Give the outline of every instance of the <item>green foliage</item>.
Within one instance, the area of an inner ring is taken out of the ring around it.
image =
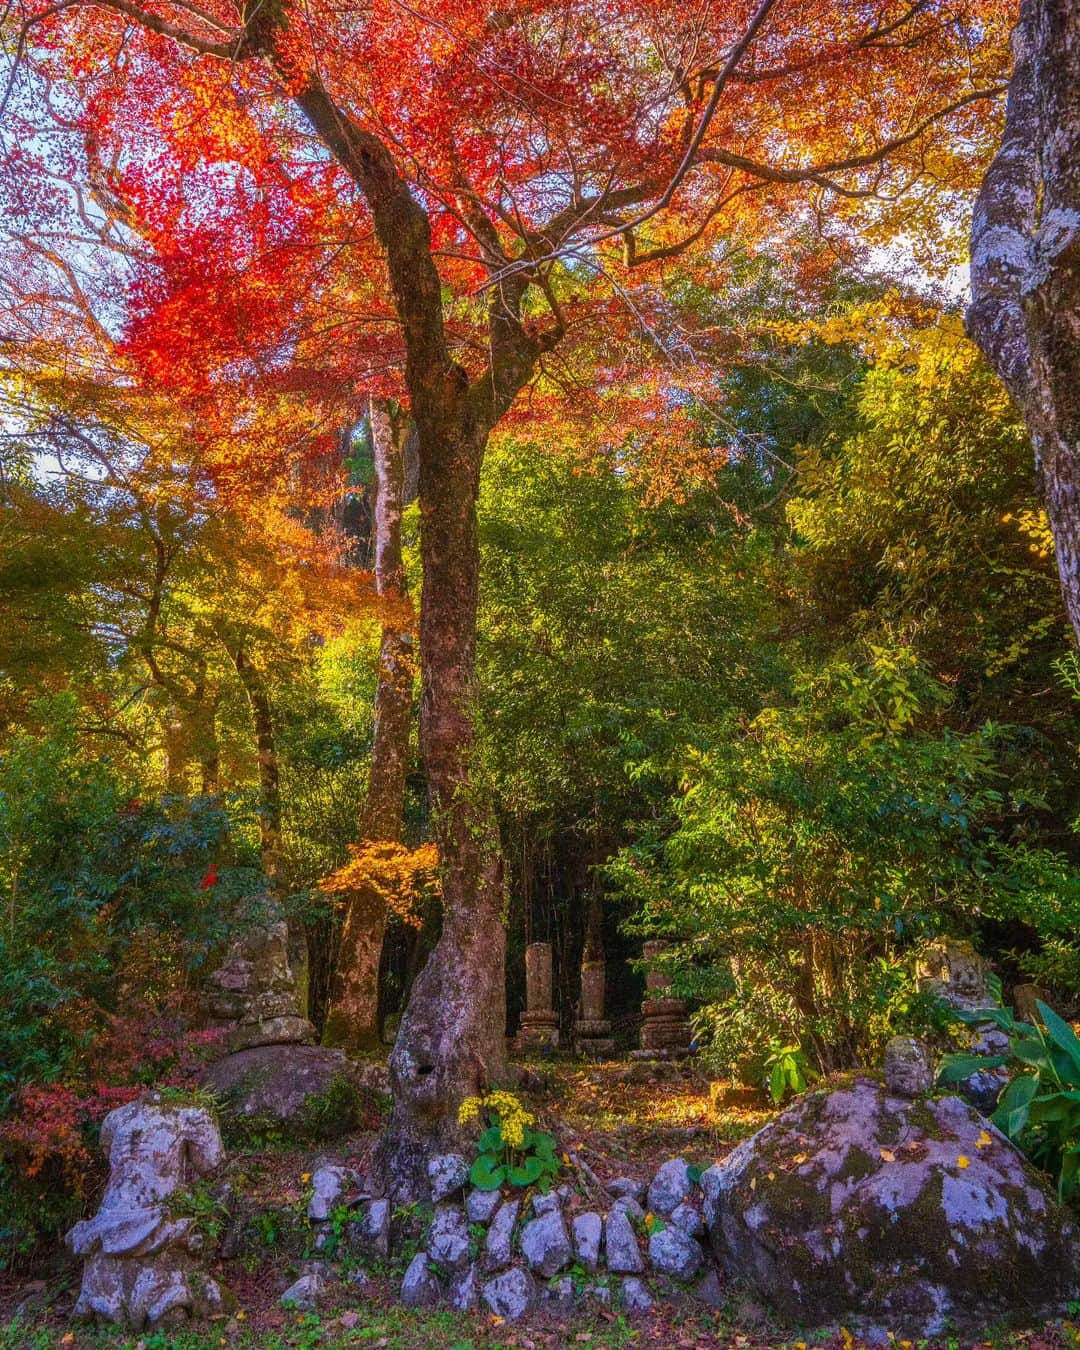
[[[115,1009],[123,980],[125,999],[160,1009],[174,1006],[213,950],[243,914],[227,900],[238,898],[258,877],[241,853],[237,866],[222,866],[215,887],[201,886],[210,862],[228,855],[231,820],[222,802],[208,798],[147,802],[106,759],[88,756],[80,746],[74,698],[62,695],[36,705],[41,730],[14,732],[0,753],[0,981],[8,1014],[0,1023],[0,1105],[20,1083],[52,1080],[88,1050],[100,1021],[98,1010]]]
[[[1020,1146],[1036,1164],[1055,1178],[1061,1199],[1073,1199],[1080,1190],[1080,1041],[1069,1024],[1044,1002],[1036,1000],[1038,1020],[1031,1024],[1018,1021],[1010,1009],[1000,1007],[956,1014],[961,1021],[971,1024],[990,1023],[1009,1035],[1009,1056],[977,1057],[961,1054],[944,1056],[937,1079],[942,1086],[960,1081],[976,1071],[1011,1063],[1017,1072],[1001,1095],[991,1121]]]
[[[492,1113],[489,1126],[477,1142],[477,1155],[470,1169],[470,1180],[476,1188],[487,1192],[505,1185],[516,1187],[538,1186],[545,1193],[561,1167],[555,1153],[556,1141],[550,1134],[525,1128],[520,1146],[515,1147],[504,1142],[498,1116]]]
[[[459,1120],[463,1125],[486,1111],[489,1124],[476,1141],[476,1157],[470,1169],[470,1180],[479,1190],[492,1191],[504,1185],[523,1187],[536,1185],[545,1193],[550,1187],[551,1179],[558,1174],[560,1164],[555,1152],[556,1142],[552,1135],[533,1128],[534,1118],[513,1094],[502,1090],[494,1090],[483,1097],[466,1099],[459,1109]]]
[[[780,1106],[786,1096],[798,1094],[806,1089],[810,1072],[805,1054],[800,1046],[773,1043],[765,1060],[766,1081],[773,1103]]]

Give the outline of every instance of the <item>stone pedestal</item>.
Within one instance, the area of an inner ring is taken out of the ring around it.
[[[611,1022],[604,1017],[605,997],[605,967],[602,959],[584,959],[581,971],[581,995],[578,1014],[574,1029],[574,1046],[576,1054],[597,1058],[610,1057],[614,1051],[614,1041],[611,1035]]]
[[[222,965],[206,979],[206,999],[211,1028],[228,1032],[228,1050],[237,1051],[265,1045],[307,1043],[315,1040],[315,1028],[298,1010],[298,990],[289,958],[289,934],[285,919],[272,909],[264,921],[254,926],[231,946]]]
[[[522,1013],[515,1047],[520,1051],[553,1048],[558,1046],[558,1017],[553,1008],[552,950],[550,943],[538,942],[527,945],[525,953],[526,979],[526,1010]]]
[[[652,964],[668,944],[660,940],[644,944],[643,952],[647,965],[646,980],[647,996],[641,1007],[643,1020],[640,1035],[641,1049],[631,1054],[634,1059],[669,1059],[684,1058],[691,1053],[692,1032],[687,1014],[688,1008],[687,1001],[670,996],[671,978]]]

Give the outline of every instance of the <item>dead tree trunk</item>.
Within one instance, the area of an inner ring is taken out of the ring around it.
[[[404,417],[394,417],[385,402],[372,399],[370,409],[375,475],[375,566],[377,594],[388,606],[382,629],[369,783],[360,822],[360,840],[399,841],[402,831],[413,684],[413,638],[403,606],[406,590],[401,544],[401,517],[405,499],[406,462]],[[324,1043],[354,1053],[375,1047],[379,1042],[378,983],[387,907],[380,892],[371,886],[350,895],[340,942],[334,993],[323,1036]]]
[[[967,330],[1015,399],[1034,441],[1039,476],[1053,534],[1063,597],[1074,633],[1080,640],[1080,4],[1075,0],[1024,0],[1013,38],[1014,63],[1001,145],[986,175],[974,210],[971,244],[972,302],[967,314]]]

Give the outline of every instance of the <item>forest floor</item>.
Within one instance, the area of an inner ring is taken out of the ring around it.
[[[239,1311],[190,1332],[162,1331],[135,1336],[71,1325],[68,1318],[78,1291],[79,1265],[60,1256],[46,1269],[18,1278],[0,1276],[0,1350],[221,1350],[312,1350],[316,1347],[374,1347],[378,1350],[485,1350],[489,1347],[518,1347],[522,1350],[598,1350],[623,1346],[749,1350],[782,1346],[794,1350],[853,1350],[853,1339],[844,1329],[807,1335],[774,1325],[763,1308],[734,1288],[719,1310],[693,1303],[659,1302],[648,1314],[629,1316],[617,1310],[584,1304],[567,1317],[542,1308],[512,1326],[487,1313],[405,1310],[396,1297],[408,1252],[384,1268],[367,1268],[358,1284],[351,1281],[348,1257],[342,1261],[343,1278],[316,1313],[289,1312],[278,1304],[282,1292],[298,1277],[310,1232],[305,1222],[306,1184],[317,1158],[331,1152],[362,1168],[375,1140],[375,1132],[338,1141],[332,1148],[259,1147],[230,1151],[224,1178],[246,1200],[243,1238],[213,1270],[238,1298]],[[692,1163],[712,1163],[771,1117],[768,1100],[752,1092],[712,1090],[706,1078],[689,1074],[661,1081],[632,1081],[625,1066],[533,1061],[520,1095],[559,1139],[560,1151],[576,1155],[601,1181],[629,1175],[646,1182],[665,1159],[680,1155]],[[986,1350],[1080,1350],[1080,1325],[1067,1321],[1028,1331],[988,1331],[984,1339],[940,1341],[941,1350],[973,1346]],[[936,1343],[900,1341],[895,1350],[935,1350]]]

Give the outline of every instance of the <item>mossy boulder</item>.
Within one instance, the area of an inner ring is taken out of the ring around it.
[[[806,1325],[839,1321],[866,1334],[889,1331],[914,1338],[940,1334],[948,1325],[984,1327],[998,1318],[1051,1316],[1064,1307],[1078,1287],[1076,1235],[1070,1218],[1011,1142],[960,1098],[910,1100],[891,1095],[880,1082],[860,1078],[838,1090],[809,1093],[702,1177],[709,1234],[718,1261],[733,1276],[744,1279],[785,1318]]]

